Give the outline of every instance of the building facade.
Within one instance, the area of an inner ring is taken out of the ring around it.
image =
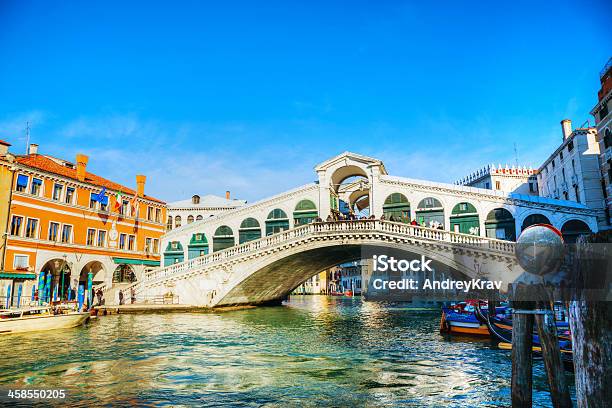
[[[52,300],[73,298],[80,286],[86,285],[91,273],[94,287],[106,289],[117,288],[139,279],[146,269],[159,266],[161,237],[165,231],[166,207],[164,202],[144,194],[146,176],[136,175],[136,191],[86,171],[88,156],[78,154],[75,163],[38,153],[38,146],[30,145],[29,154],[15,157],[12,167],[12,196],[7,227],[7,243],[4,258],[4,268],[7,273],[23,275],[24,279],[15,279],[12,283],[12,305],[16,303],[15,295],[19,294],[28,299],[35,294],[41,273],[52,283]]]
[[[563,139],[561,145],[543,162],[538,171],[539,196],[585,204],[597,213],[598,229],[606,229],[609,224],[605,216],[604,197],[601,182],[599,159],[600,151],[597,139],[597,130],[593,127],[572,129],[571,119],[564,119],[561,123]]]
[[[601,178],[604,192],[606,217],[608,224],[612,224],[612,116],[609,111],[612,111],[612,58],[610,58],[600,74],[600,80],[601,86],[598,92],[598,102],[591,112],[595,119],[596,126],[600,151]]]
[[[167,231],[171,230],[196,221],[200,221],[206,218],[217,215],[223,212],[241,207],[247,204],[246,200],[231,199],[229,190],[226,192],[225,198],[213,195],[207,195],[203,196],[195,195],[190,199],[173,202],[168,204]]]
[[[529,195],[538,195],[537,175],[537,171],[531,168],[523,167],[510,166],[507,164],[503,168],[501,164],[496,165],[492,164],[479,170],[456,182],[455,184],[510,193]]]
[[[11,145],[7,142],[0,140],[0,223],[3,232],[8,229],[8,225],[13,176],[13,163],[14,157],[8,152]],[[3,233],[0,236],[0,307],[5,307],[6,305],[8,287],[12,284],[15,279],[22,281],[29,278],[25,273],[19,272],[15,273],[7,271],[5,267],[4,256],[6,252],[7,242],[7,235]]]

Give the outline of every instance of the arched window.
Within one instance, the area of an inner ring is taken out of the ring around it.
[[[462,233],[474,235],[480,235],[480,230],[479,217],[475,206],[467,202],[463,202],[454,206],[451,213],[450,222],[452,231]]]
[[[318,216],[316,205],[311,200],[306,199],[299,201],[296,206],[293,213],[294,223],[295,226],[305,225],[314,221]]]
[[[214,252],[218,251],[232,247],[235,243],[232,229],[228,226],[224,225],[217,228],[214,234],[213,239],[213,250]]]
[[[525,219],[522,224],[521,231],[530,226],[536,224],[545,224],[552,225],[547,217],[541,214],[532,214],[525,218]]]
[[[118,265],[113,274],[113,283],[131,283],[136,281],[136,276],[133,270],[129,265],[125,264]]]
[[[416,220],[419,225],[434,228],[444,228],[444,209],[441,203],[438,199],[431,197],[427,197],[420,201],[417,207],[416,216]]]
[[[193,234],[188,246],[188,259],[191,259],[208,254],[209,252],[209,248],[207,239],[204,233],[196,233]]]
[[[509,211],[503,208],[496,208],[489,212],[485,221],[486,237],[511,241],[516,241],[516,232],[515,219]]]
[[[266,235],[270,235],[289,229],[289,222],[288,218],[286,214],[283,210],[279,209],[273,209],[268,215],[266,222]]]
[[[200,221],[203,220],[203,216],[201,215],[197,215],[196,217],[196,221]]]
[[[176,217],[175,215],[175,228],[177,228],[181,227],[181,223],[182,221],[181,216],[177,215]]]
[[[172,216],[168,216],[167,225],[167,229],[168,231],[172,230],[173,224],[173,218]]]
[[[200,197],[199,195],[195,195],[193,196],[192,197],[192,204],[199,204],[200,202]]]
[[[410,223],[410,204],[406,196],[400,193],[393,193],[388,196],[384,202],[383,207],[383,215],[387,220],[406,223]]]
[[[190,224],[194,222],[194,217],[193,215],[189,215],[187,218],[187,224]]]
[[[254,218],[246,218],[241,224],[239,230],[239,242],[240,244],[261,238],[261,230],[259,222]]]

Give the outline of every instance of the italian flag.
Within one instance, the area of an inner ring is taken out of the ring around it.
[[[122,196],[120,192],[117,192],[116,195],[114,210],[119,213],[122,205]]]

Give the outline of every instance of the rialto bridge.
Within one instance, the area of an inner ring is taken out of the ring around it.
[[[145,299],[170,293],[177,296],[180,303],[212,306],[257,303],[280,299],[304,281],[319,272],[340,263],[359,259],[363,245],[392,247],[408,252],[422,254],[468,277],[479,277],[484,273],[490,280],[502,272],[506,280],[523,272],[513,259],[514,241],[524,227],[537,223],[548,223],[559,228],[570,241],[578,234],[597,230],[595,212],[578,203],[399,177],[389,175],[380,160],[346,152],[316,166],[317,181],[266,199],[169,231],[162,239],[163,267],[146,273],[134,286],[138,298]],[[370,214],[374,219],[352,221],[336,221],[346,212]]]

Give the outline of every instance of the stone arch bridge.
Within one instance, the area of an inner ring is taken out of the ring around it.
[[[485,260],[497,270],[517,271],[512,259],[513,242],[524,228],[535,223],[548,223],[558,228],[569,238],[577,234],[598,230],[594,211],[579,203],[477,188],[390,176],[381,160],[346,152],[315,166],[316,182],[168,231],[162,240],[163,267],[146,273],[135,285],[135,289],[144,296],[159,295],[170,292],[179,295],[179,302],[212,306],[231,304],[256,303],[277,299],[314,274],[338,263],[356,258],[361,245],[387,245],[423,253],[468,276],[474,276],[469,266]],[[364,212],[379,220],[383,218],[389,221],[325,222],[340,219],[344,214]]]
[[[178,297],[181,303],[208,306],[219,306],[262,303],[282,299],[301,283],[317,273],[335,265],[360,258],[362,245],[390,248],[411,253],[422,254],[436,263],[445,265],[463,277],[511,281],[524,272],[515,261],[513,242],[393,222],[367,219],[351,221],[315,222],[230,248],[199,257],[147,273],[144,280],[134,286],[135,291],[144,298],[172,293]]]

